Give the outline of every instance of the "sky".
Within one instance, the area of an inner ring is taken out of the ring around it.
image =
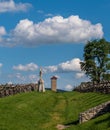
[[[83,61],[84,46],[87,42],[91,40],[104,38],[108,41],[110,41],[110,14],[109,16],[110,8],[110,0],[27,0],[0,0],[0,84],[12,83],[16,84],[29,83],[34,83],[38,82],[39,78],[39,69],[42,68],[43,72],[43,77],[45,84],[46,89],[51,87],[50,79],[53,75],[57,77],[57,88],[70,91],[71,90],[82,82],[86,82],[89,81],[88,77],[81,71],[79,62]]]

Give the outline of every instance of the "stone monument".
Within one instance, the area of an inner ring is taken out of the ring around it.
[[[44,81],[42,78],[42,68],[40,68],[39,76],[38,85],[38,91],[41,92],[45,92]]]

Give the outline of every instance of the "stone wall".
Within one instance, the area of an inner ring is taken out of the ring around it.
[[[102,104],[98,106],[92,108],[82,113],[80,113],[79,120],[80,125],[82,123],[88,121],[101,115],[107,112],[110,112],[110,101],[107,102]]]
[[[79,86],[74,89],[74,91],[85,92],[99,92],[109,94],[110,92],[110,81],[103,81],[99,83],[95,82],[82,82]]]
[[[36,84],[15,84],[17,85],[13,84],[7,84],[3,85],[0,85],[0,97],[6,97],[4,96],[14,95],[18,93],[26,92],[33,91],[37,91],[38,89],[38,85]]]

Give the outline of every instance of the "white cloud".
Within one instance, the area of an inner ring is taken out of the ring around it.
[[[26,81],[26,77],[24,76],[20,73],[16,73],[15,75],[15,79],[16,78],[22,82]]]
[[[24,76],[20,73],[12,73],[14,74],[9,74],[8,77],[9,80],[10,78],[10,81],[14,83],[14,80],[17,81],[23,82],[26,81],[26,77]]]
[[[3,65],[2,62],[1,64],[0,62],[0,69]]]
[[[69,84],[67,85],[66,85],[65,89],[69,91],[73,90],[73,86]]]
[[[68,72],[77,71],[81,71],[80,66],[80,62],[82,61],[78,58],[76,58],[72,59],[72,60],[61,63],[55,66],[49,66],[44,68],[44,72]]]
[[[3,40],[2,36],[6,35],[6,31],[4,27],[2,26],[0,26],[0,44]]]
[[[37,13],[42,14],[47,17],[53,17],[54,15],[50,13],[46,14],[45,13],[43,10],[37,10]]]
[[[78,58],[75,58],[70,61],[67,61],[58,65],[58,69],[64,71],[68,71],[66,72],[71,71],[79,71],[80,69],[80,64],[78,64],[82,61]]]
[[[81,72],[77,73],[76,74],[76,78],[78,79],[84,77],[85,74]]]
[[[14,74],[10,74],[9,73],[8,78],[12,83],[13,80],[13,83],[37,83],[38,79],[39,79],[38,75],[34,74],[29,73],[31,74],[16,73],[12,73]]]
[[[58,67],[56,66],[46,66],[48,67],[44,67],[43,70],[45,73],[48,72],[54,72],[58,71]]]
[[[0,13],[6,12],[10,12],[21,11],[27,11],[32,5],[28,3],[15,3],[14,0],[7,0],[9,1],[5,0],[1,0],[3,1],[0,1]]]
[[[53,17],[53,14],[49,13],[44,15],[47,17]]]
[[[0,36],[7,34],[6,33],[6,31],[4,27],[2,26],[0,26]]]
[[[38,76],[34,74],[30,74],[29,76],[29,80],[34,83],[37,83],[39,78],[38,77]]]
[[[10,85],[14,83],[11,81],[8,82],[9,86]]]
[[[18,24],[16,25],[15,29],[12,30],[10,35],[12,35],[8,38],[8,42],[6,38],[5,40],[5,44],[7,42],[14,45],[32,46],[36,46],[40,44],[44,44],[63,43],[82,43],[92,39],[102,38],[103,35],[102,26],[100,23],[93,25],[90,21],[79,18],[79,16],[75,16],[73,15],[67,18],[63,18],[62,16],[57,16],[50,18],[48,18],[43,21],[38,23],[34,23],[34,22],[29,20],[29,19],[20,20]]]
[[[37,65],[33,63],[31,63],[24,65],[20,64],[17,66],[13,66],[14,71],[15,70],[24,71],[34,71],[38,69],[38,66]]]
[[[37,10],[37,13],[42,14],[44,14],[44,11],[42,10]]]

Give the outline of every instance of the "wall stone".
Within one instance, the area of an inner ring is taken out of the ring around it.
[[[94,82],[82,82],[79,86],[74,89],[74,91],[85,92],[99,92],[103,93],[108,94],[110,93],[110,81],[101,81],[100,83]]]
[[[101,115],[107,112],[110,112],[110,101],[107,102],[92,108],[84,112],[80,113],[79,118],[79,122],[80,124],[84,122],[88,121]]]
[[[6,84],[4,85],[0,85],[0,97],[6,97],[4,96],[14,95],[18,93],[27,92],[34,91],[38,91],[38,84]]]

